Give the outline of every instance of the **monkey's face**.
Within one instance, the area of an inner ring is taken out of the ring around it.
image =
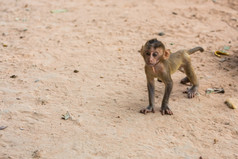
[[[151,48],[149,49],[143,50],[143,55],[146,65],[153,66],[163,57],[164,51],[162,48],[155,48],[157,49],[153,48]]]

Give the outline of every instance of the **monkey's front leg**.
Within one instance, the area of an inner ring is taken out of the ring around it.
[[[154,78],[148,78],[147,76],[147,85],[149,100],[149,106],[148,106],[145,108],[141,110],[140,109],[140,113],[147,114],[145,113],[153,112],[153,113],[155,112],[154,107],[154,102],[155,104],[154,99]]]
[[[173,112],[169,109],[168,104],[169,98],[172,90],[173,84],[173,82],[171,78],[170,80],[165,82],[165,90],[163,99],[161,107],[161,111],[162,115],[166,114],[169,115],[173,115]]]

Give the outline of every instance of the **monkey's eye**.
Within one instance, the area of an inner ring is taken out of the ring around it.
[[[154,57],[155,57],[159,54],[156,52],[152,54],[153,56]]]
[[[150,56],[150,53],[148,52],[147,51],[146,55]]]

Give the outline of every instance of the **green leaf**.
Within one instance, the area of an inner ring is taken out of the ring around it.
[[[55,10],[51,10],[51,13],[61,13],[68,12],[68,10],[66,9],[57,9]]]
[[[224,49],[225,50],[229,50],[231,48],[228,46],[224,46],[223,50]]]

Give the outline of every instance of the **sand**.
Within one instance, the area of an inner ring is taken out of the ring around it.
[[[238,159],[238,109],[230,109],[224,103],[227,98],[238,99],[238,0],[182,0],[176,1],[148,0],[150,1],[136,0],[123,1],[103,0],[94,1],[90,0],[42,0],[34,1],[14,0],[2,1],[0,3],[0,126],[8,126],[0,132],[0,159],[26,159],[30,158],[47,159],[106,159],[148,159],[207,159]],[[174,116],[162,116],[159,111],[164,89],[164,84],[156,82],[156,113],[144,115],[138,112],[148,104],[146,81],[144,70],[144,62],[138,51],[145,42],[152,38],[158,38],[173,52],[182,49],[188,49],[198,46],[202,46],[206,52],[191,55],[193,66],[200,81],[199,96],[189,100],[183,92],[188,87],[178,83],[185,75],[179,72],[172,75],[174,84],[169,104]],[[205,89],[215,87],[225,89],[225,94],[205,94]],[[214,51],[223,49],[228,47],[229,56],[215,57]],[[60,118],[68,111],[71,116],[67,121]],[[66,9],[61,13],[51,13],[51,10]],[[166,34],[162,36],[158,36],[159,31]]]

